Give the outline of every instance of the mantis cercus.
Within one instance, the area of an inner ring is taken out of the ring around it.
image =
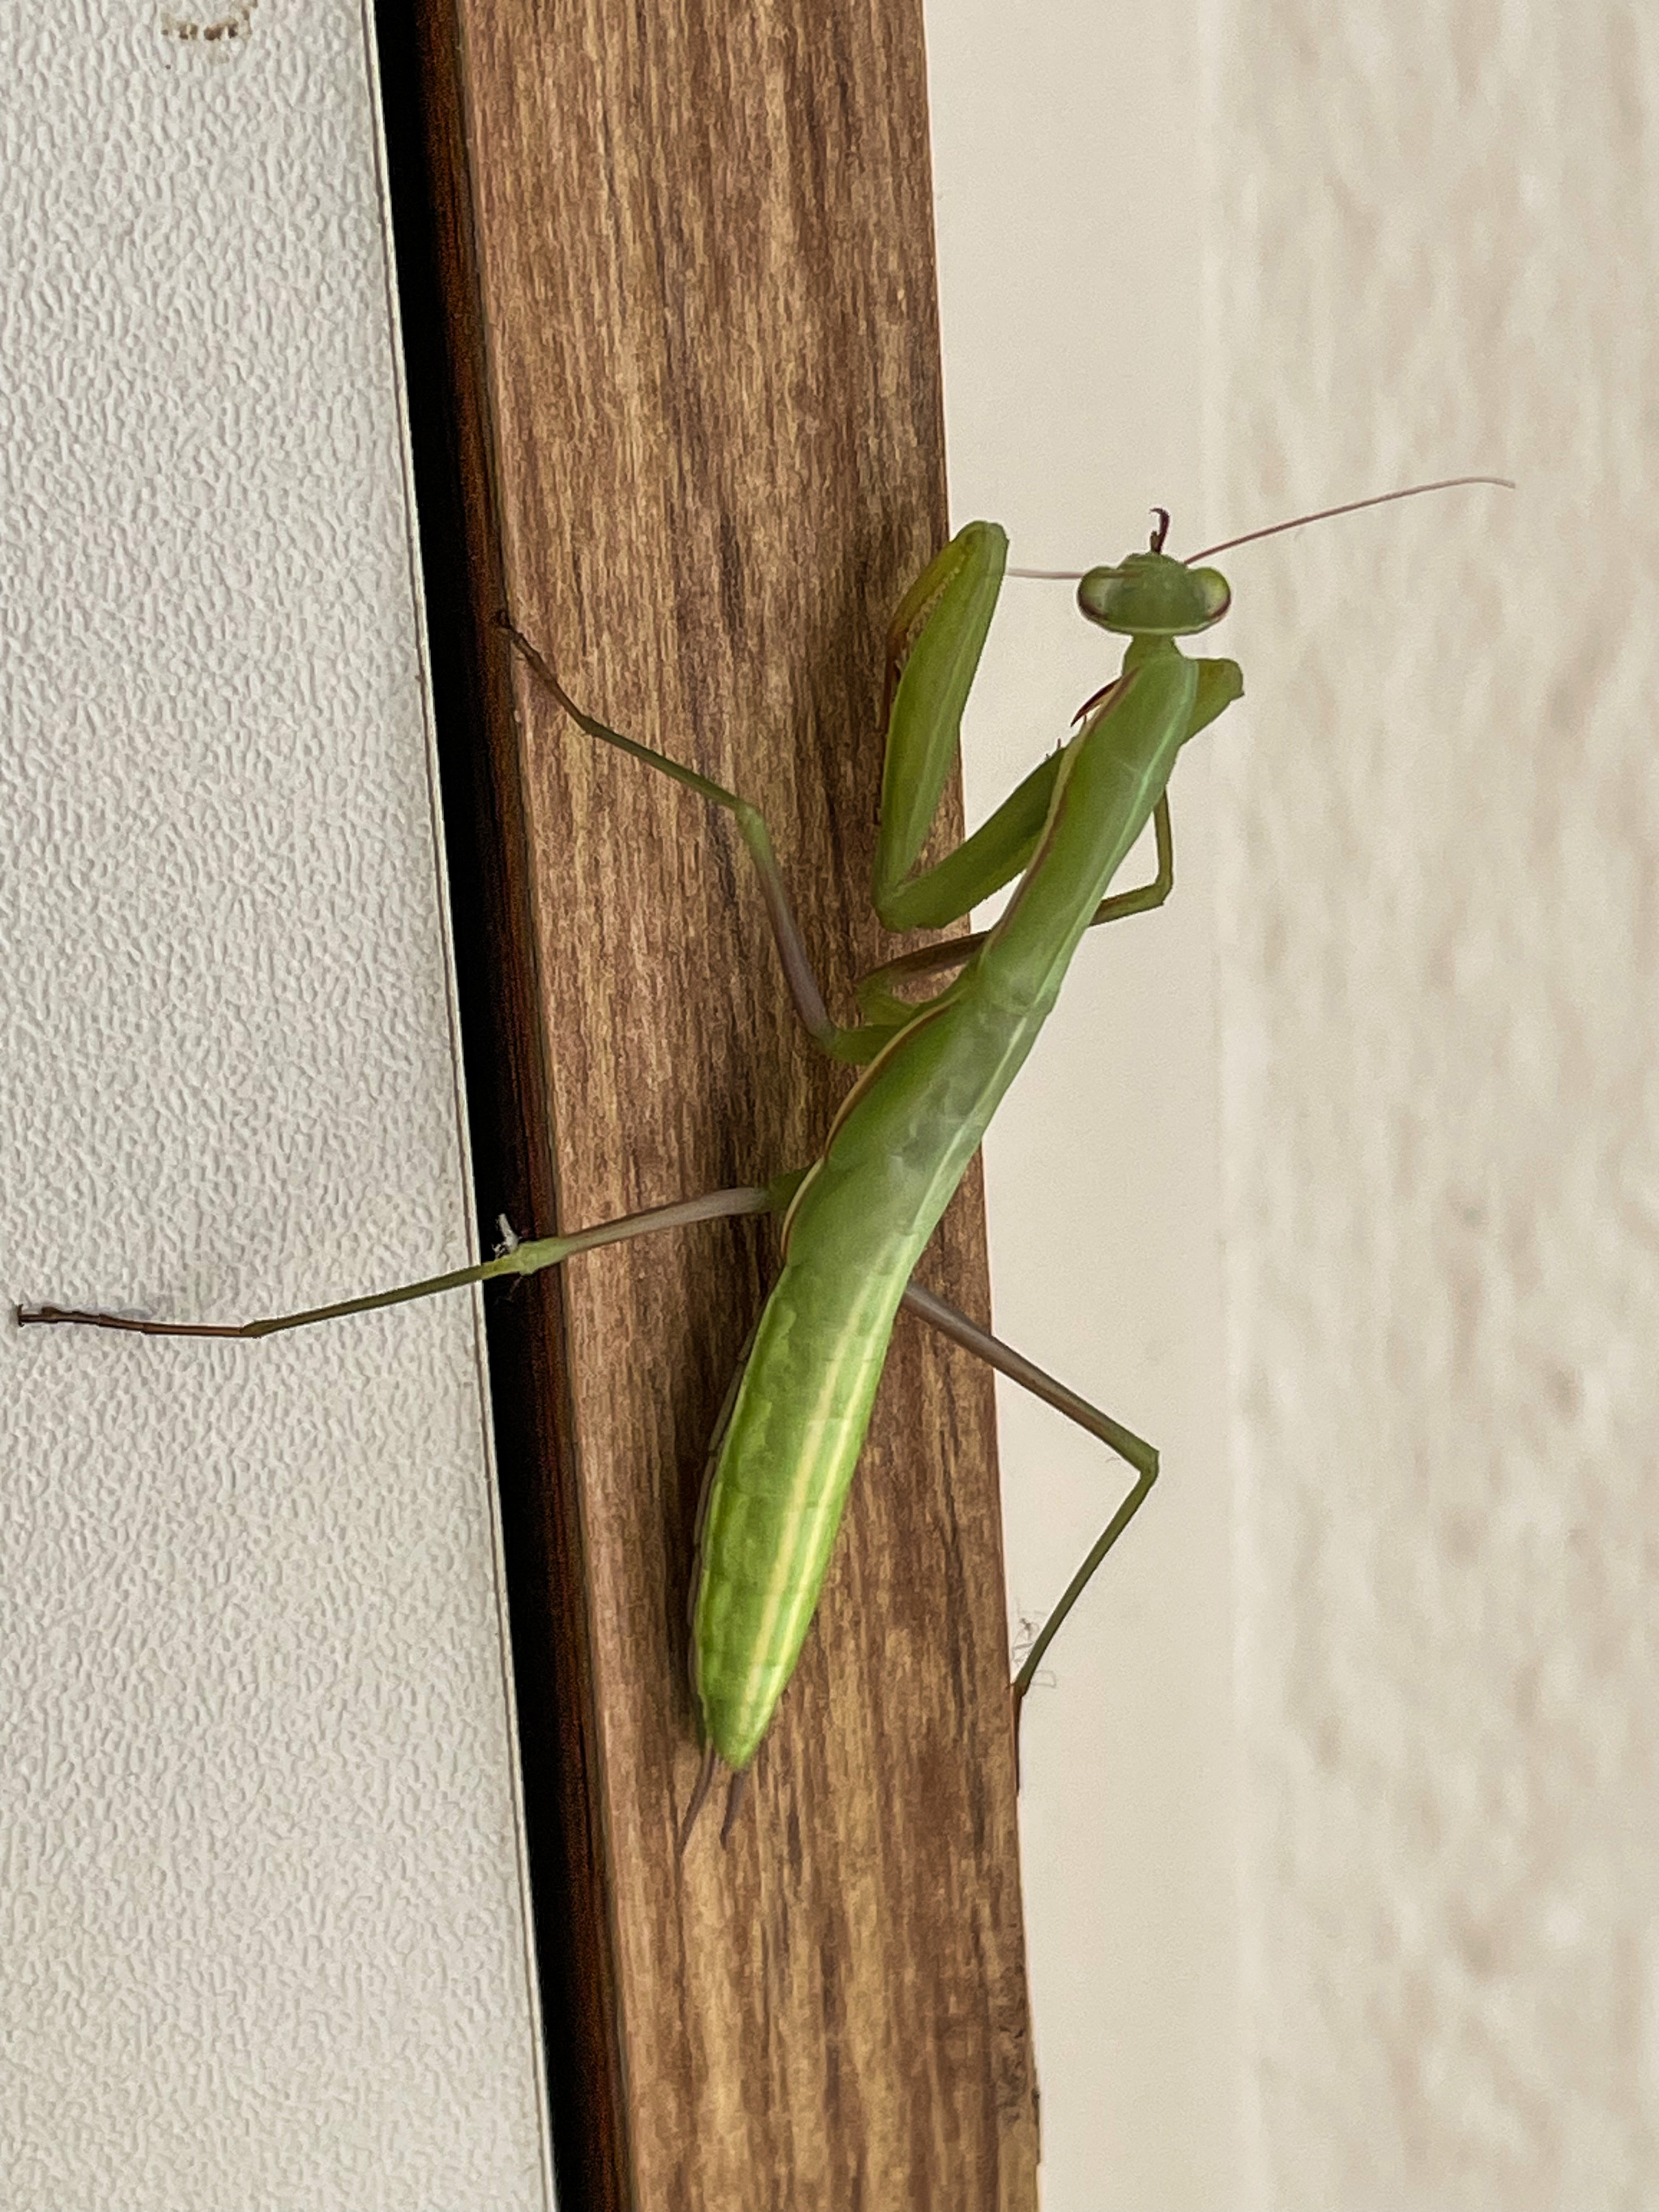
[[[1159,1468],[1156,1449],[911,1280],[912,1271],[1051,1009],[1085,930],[1162,904],[1174,885],[1167,782],[1181,748],[1243,693],[1242,672],[1231,659],[1188,659],[1176,641],[1210,629],[1227,611],[1231,591],[1219,571],[1195,564],[1249,539],[1234,538],[1182,562],[1162,550],[1170,518],[1160,509],[1149,550],[1072,578],[1085,618],[1129,640],[1119,675],[1081,709],[1073,737],[1036,767],[985,823],[930,869],[917,866],[959,744],[960,723],[1006,572],[1007,539],[995,524],[970,523],[931,562],[899,605],[888,635],[885,758],[872,885],[876,913],[889,930],[947,927],[1014,878],[1019,884],[994,927],[908,953],[862,981],[857,1023],[843,1028],[830,1017],[792,910],[763,817],[742,798],[584,713],[529,641],[499,617],[526,666],[586,733],[636,757],[731,812],[756,867],[788,987],[805,1026],[827,1054],[862,1069],[813,1164],[765,1185],[715,1192],[566,1235],[513,1243],[491,1260],[382,1293],[236,1326],[165,1323],[107,1313],[20,1306],[19,1322],[78,1322],[149,1334],[253,1338],[504,1276],[530,1274],[601,1245],[716,1216],[781,1212],[782,1265],[734,1376],[711,1447],[692,1588],[692,1674],[706,1755],[680,1833],[683,1849],[719,1764],[734,1776],[723,1832],[728,1832],[744,1779],[793,1670],[818,1600],[899,1308],[903,1304],[1076,1421],[1127,1462],[1136,1478],[1032,1644],[1012,1686],[1014,1717],[1055,1633],[1150,1491]],[[1158,872],[1148,884],[1111,895],[1112,878],[1151,819],[1155,828]],[[1410,488],[1273,526],[1275,531],[1424,492],[1507,479],[1468,476]],[[899,996],[900,988],[954,968],[956,975],[921,1003]]]

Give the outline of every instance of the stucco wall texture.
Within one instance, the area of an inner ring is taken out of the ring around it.
[[[1417,4],[1366,10],[1214,1],[1204,14],[1209,441],[1218,506],[1248,521],[1459,466],[1502,469],[1521,489],[1425,501],[1231,556],[1242,592],[1231,649],[1274,674],[1272,715],[1246,700],[1249,743],[1217,747],[1224,1260],[1236,1522],[1249,2201],[1276,2207],[1633,2208],[1659,2203],[1659,534],[1654,496],[1659,427],[1659,17],[1642,4]]]

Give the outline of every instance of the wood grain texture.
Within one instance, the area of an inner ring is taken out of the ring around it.
[[[764,810],[832,1005],[892,947],[870,915],[884,628],[899,593],[946,534],[921,0],[768,0],[740,10],[684,0],[640,11],[617,0],[434,0],[424,9],[431,185],[460,196],[437,257],[452,337],[467,626],[479,638],[496,592],[591,711],[737,789]],[[575,1713],[528,1738],[579,1771],[551,1790],[565,1841],[538,1869],[538,1912],[593,1917],[590,1939],[569,1938],[603,2022],[575,2039],[587,2116],[561,2177],[574,2201],[680,2208],[1032,2207],[1036,2128],[1020,1914],[992,1392],[988,1375],[902,1317],[823,1607],[727,1849],[709,1819],[679,1863],[674,1841],[699,1756],[685,1662],[693,1526],[708,1433],[776,1255],[771,1224],[721,1223],[590,1255],[510,1320],[547,1401],[511,1433],[546,1454],[547,1504],[533,1540],[551,1592],[514,1608],[520,1691],[532,1707],[537,1638]],[[507,1167],[520,1230],[574,1226],[808,1161],[850,1079],[813,1053],[792,1010],[745,855],[727,820],[688,793],[584,740],[517,672],[479,647],[473,671],[499,856],[490,893],[529,933],[497,997],[526,1027],[511,1094],[544,1119],[551,1155]],[[981,1205],[975,1176],[935,1240],[924,1279],[971,1311],[987,1311]]]

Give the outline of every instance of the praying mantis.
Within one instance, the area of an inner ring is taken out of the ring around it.
[[[817,1605],[899,1309],[909,1310],[1079,1425],[1126,1462],[1135,1478],[1038,1634],[1012,1683],[1013,1721],[1054,1636],[1154,1486],[1157,1449],[912,1280],[913,1272],[1002,1098],[1036,1042],[1087,929],[1160,906],[1174,887],[1168,782],[1180,750],[1243,694],[1243,673],[1231,659],[1189,659],[1178,641],[1208,631],[1227,613],[1231,589],[1208,557],[1275,532],[1421,493],[1508,480],[1462,476],[1321,510],[1177,559],[1164,551],[1170,516],[1160,508],[1148,550],[1072,576],[1085,618],[1128,641],[1118,675],[1084,705],[1070,740],[1042,760],[981,826],[929,868],[920,860],[959,747],[961,722],[1006,574],[1008,549],[998,525],[969,523],[925,568],[896,609],[888,635],[885,755],[872,894],[878,915],[890,931],[947,928],[1018,877],[1012,897],[994,927],[904,954],[861,981],[854,1024],[834,1021],[812,969],[763,815],[743,798],[583,711],[538,650],[503,615],[497,621],[527,671],[589,738],[629,754],[730,813],[755,866],[786,981],[804,1026],[826,1054],[860,1071],[813,1162],[769,1182],[707,1194],[562,1236],[515,1241],[483,1262],[374,1295],[238,1325],[167,1323],[112,1313],[19,1306],[19,1324],[75,1322],[148,1334],[255,1338],[502,1277],[531,1274],[601,1246],[721,1216],[781,1215],[782,1265],[740,1359],[710,1447],[691,1590],[691,1674],[705,1756],[679,1834],[683,1852],[720,1767],[732,1777],[721,1835],[729,1834],[751,1765],[790,1680]],[[1113,893],[1114,877],[1150,821],[1158,868],[1148,884]],[[949,978],[919,1001],[902,994]]]

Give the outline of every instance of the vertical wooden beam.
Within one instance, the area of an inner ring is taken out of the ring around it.
[[[921,0],[423,0],[417,36],[381,27],[392,149],[417,149],[434,215],[399,230],[428,574],[440,699],[477,835],[457,887],[483,914],[470,984],[495,1011],[468,1042],[496,1070],[475,1101],[485,1188],[525,1232],[583,1223],[806,1162],[848,1085],[799,1031],[744,855],[726,820],[661,778],[588,744],[513,671],[488,619],[504,603],[592,711],[738,789],[765,811],[832,1000],[890,950],[869,915],[884,623],[901,591],[946,533]],[[775,1256],[770,1224],[719,1224],[605,1252],[510,1301],[495,1346],[520,1686],[564,2187],[577,2205],[1028,2208],[1035,2204],[1035,2099],[1023,1959],[992,1395],[987,1376],[903,1317],[820,1616],[727,1849],[709,1821],[679,1863],[674,1840],[698,1760],[684,1655],[692,1532],[708,1435]],[[977,1178],[943,1225],[927,1279],[971,1311],[988,1304]],[[423,419],[422,382],[447,398]]]

